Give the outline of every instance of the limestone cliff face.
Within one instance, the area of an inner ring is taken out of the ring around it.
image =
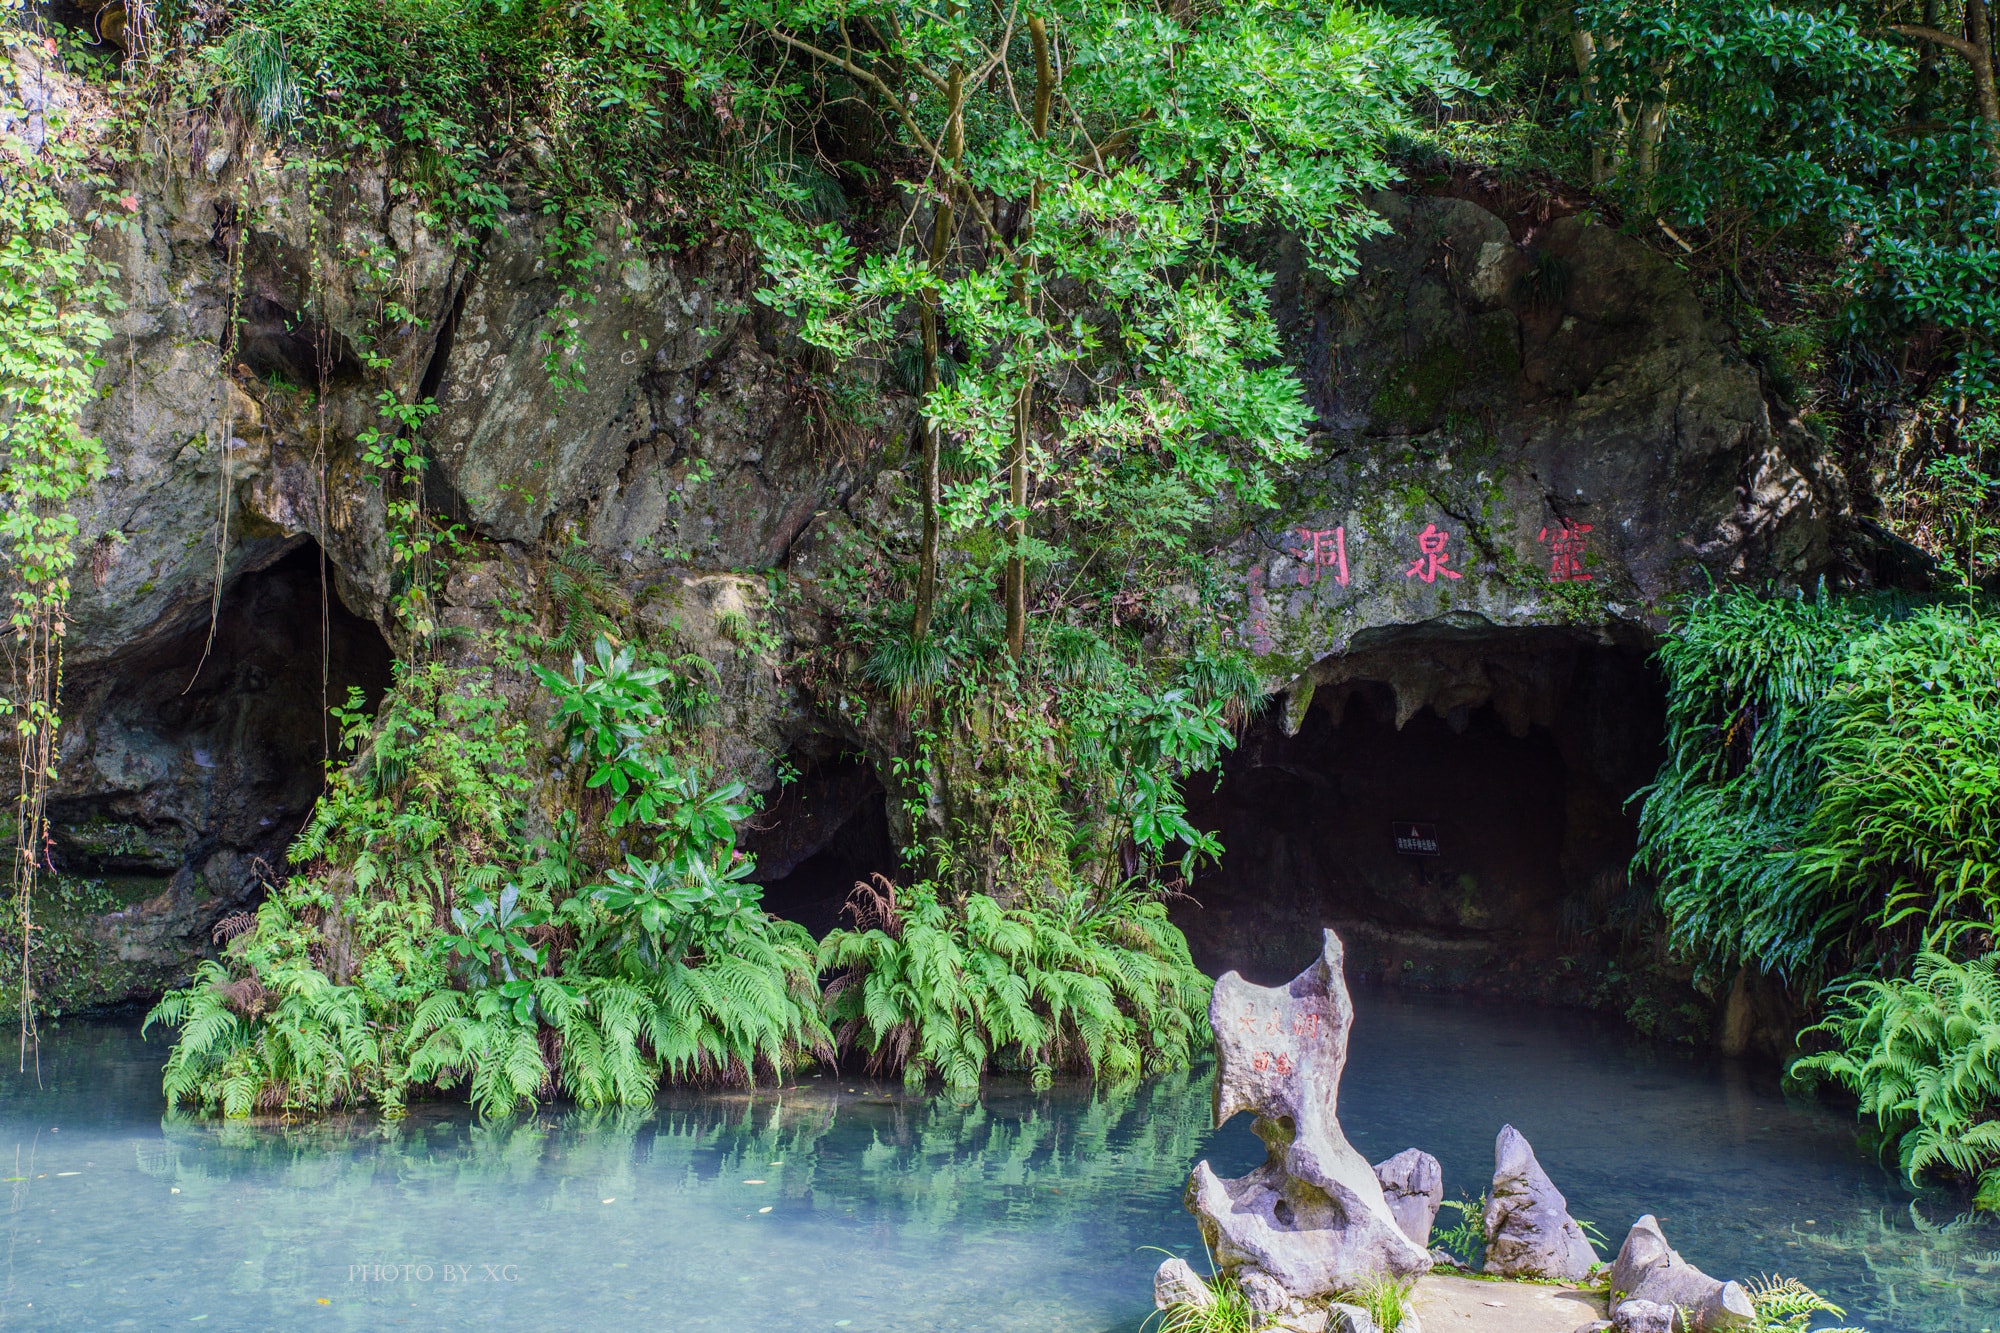
[[[1513,233],[1501,218],[1467,199],[1423,196],[1378,201],[1392,230],[1364,248],[1360,277],[1337,292],[1284,273],[1280,290],[1299,364],[1322,426],[1316,460],[1296,478],[1282,510],[1252,517],[1226,547],[1242,586],[1240,631],[1290,689],[1294,718],[1317,685],[1346,677],[1345,652],[1389,627],[1445,624],[1474,629],[1561,625],[1584,634],[1635,641],[1658,626],[1661,602],[1701,576],[1802,578],[1827,568],[1841,489],[1802,426],[1775,416],[1757,371],[1736,352],[1728,329],[1707,316],[1677,268],[1633,239],[1578,216]],[[1398,685],[1401,719],[1447,693],[1464,705],[1466,685],[1441,666],[1419,670]]]
[[[386,611],[400,578],[387,550],[383,494],[356,440],[380,422],[380,396],[435,401],[426,496],[470,542],[435,611],[442,624],[492,625],[509,606],[544,615],[560,559],[588,555],[635,612],[717,663],[732,774],[764,788],[787,751],[867,746],[841,719],[815,716],[783,672],[788,645],[818,635],[807,596],[773,604],[764,577],[777,568],[806,590],[832,551],[909,541],[902,471],[913,403],[891,384],[875,385],[862,425],[834,424],[799,347],[755,298],[756,257],[738,242],[652,255],[604,221],[595,238],[605,260],[584,278],[565,278],[540,214],[522,211],[482,238],[444,235],[385,173],[362,166],[313,193],[299,169],[240,142],[159,144],[130,186],[141,201],[139,233],[115,244],[126,296],[87,428],[103,438],[113,466],[82,521],[87,565],[74,602],[57,853],[76,876],[125,876],[119,912],[95,901],[79,926],[121,969],[92,995],[156,991],[275,873],[320,784],[323,700],[381,690],[399,634]],[[1257,651],[1294,727],[1314,694],[1351,677],[1353,655],[1418,627],[1467,633],[1552,627],[1579,641],[1643,643],[1665,597],[1710,573],[1805,578],[1829,565],[1840,492],[1802,428],[1774,416],[1758,379],[1671,265],[1632,239],[1574,216],[1528,229],[1463,198],[1383,197],[1389,231],[1366,247],[1359,277],[1337,291],[1307,278],[1282,245],[1274,261],[1283,320],[1320,423],[1314,456],[1273,513],[1240,515],[1211,535],[1241,597],[1231,628]],[[1504,670],[1479,653],[1373,653],[1401,716],[1486,704],[1507,693]],[[221,355],[232,309],[242,323],[234,356]]]

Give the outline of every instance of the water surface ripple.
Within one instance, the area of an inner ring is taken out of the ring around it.
[[[0,1326],[8,1329],[495,1330],[850,1330],[854,1333],[1131,1333],[1148,1313],[1154,1246],[1185,1253],[1200,1242],[1179,1198],[1189,1165],[1204,1154],[1232,1175],[1262,1156],[1244,1118],[1210,1133],[1208,1071],[1163,1078],[1117,1093],[994,1085],[972,1104],[832,1075],[754,1094],[671,1094],[645,1113],[562,1111],[483,1127],[461,1107],[423,1107],[393,1126],[367,1117],[285,1131],[163,1118],[157,1071],[163,1047],[137,1039],[137,1022],[70,1022],[44,1039],[40,1081],[10,1074],[0,1095],[0,1168],[12,1163],[0,1281]],[[1477,1195],[1490,1174],[1493,1135],[1504,1120],[1522,1129],[1580,1216],[1616,1240],[1638,1212],[1654,1211],[1686,1257],[1721,1275],[1778,1269],[1814,1283],[1878,1333],[1990,1333],[2000,1309],[2000,1230],[1954,1219],[1955,1197],[1914,1199],[1859,1149],[1847,1113],[1784,1100],[1772,1079],[1655,1048],[1580,1015],[1362,993],[1341,1115],[1355,1144],[1374,1161],[1414,1144],[1444,1161],[1448,1195]]]

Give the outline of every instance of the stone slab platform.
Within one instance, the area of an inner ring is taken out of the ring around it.
[[[1556,1285],[1482,1280],[1464,1277],[1434,1274],[1419,1279],[1413,1298],[1414,1309],[1421,1321],[1423,1333],[1573,1333],[1580,1325],[1605,1318],[1605,1300],[1600,1293]]]

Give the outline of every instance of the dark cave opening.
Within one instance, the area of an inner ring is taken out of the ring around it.
[[[869,764],[850,754],[818,756],[795,754],[787,758],[798,777],[766,797],[765,808],[742,830],[741,847],[758,859],[758,882],[764,886],[764,906],[773,915],[802,924],[818,939],[839,925],[853,885],[876,874],[894,878],[899,863],[888,821],[886,793]]]
[[[1316,952],[1323,925],[1341,931],[1354,980],[1573,1001],[1578,959],[1629,947],[1646,897],[1627,880],[1638,812],[1627,801],[1657,770],[1663,724],[1663,693],[1642,646],[1586,642],[1552,630],[1456,630],[1427,626],[1377,632],[1343,657],[1317,665],[1312,698],[1289,736],[1275,707],[1253,722],[1217,776],[1189,783],[1189,813],[1198,826],[1219,831],[1225,851],[1171,908],[1200,965],[1213,975],[1233,968],[1263,985],[1289,980]]]
[[[362,375],[361,361],[343,335],[326,329],[308,315],[296,312],[263,293],[252,293],[243,300],[241,322],[236,348],[236,361],[261,381],[279,381],[291,388],[317,390],[322,386],[357,383]]]
[[[327,748],[340,742],[325,706],[344,704],[355,686],[372,709],[391,681],[392,653],[377,625],[343,605],[313,543],[306,539],[283,548],[270,562],[238,575],[223,590],[211,646],[206,614],[137,654],[81,669],[66,692],[80,743],[64,793],[50,805],[61,869],[85,876],[129,876],[136,886],[155,876],[165,885],[185,875],[197,900],[215,900],[215,911],[248,907],[270,877],[285,873],[285,854],[324,787]]]

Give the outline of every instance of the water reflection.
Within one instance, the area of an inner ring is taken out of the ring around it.
[[[643,1112],[562,1112],[482,1126],[457,1107],[424,1107],[395,1125],[362,1118],[280,1129],[161,1118],[157,1046],[139,1043],[129,1024],[69,1025],[45,1049],[43,1088],[19,1079],[0,1092],[0,1166],[12,1160],[0,1321],[6,1328],[323,1328],[1027,1330],[1133,1330],[1146,1313],[1155,1246],[1184,1250],[1199,1243],[1178,1199],[1190,1163],[1205,1154],[1227,1173],[1247,1168],[1261,1153],[1243,1121],[1211,1135],[1205,1072],[1162,1078],[1123,1092],[995,1086],[969,1103],[832,1077],[753,1094],[670,1095]],[[1785,1270],[1819,1286],[1877,1331],[1973,1333],[1994,1327],[2000,1295],[2000,1240],[1987,1223],[1953,1222],[1936,1200],[1918,1206],[1858,1150],[1844,1114],[1784,1103],[1769,1082],[1658,1051],[1575,1017],[1363,996],[1342,1112],[1354,1141],[1374,1159],[1416,1143],[1441,1157],[1452,1193],[1476,1194],[1490,1170],[1492,1134],[1507,1119],[1527,1133],[1578,1212],[1615,1238],[1639,1211],[1656,1211],[1687,1257],[1719,1273]]]

